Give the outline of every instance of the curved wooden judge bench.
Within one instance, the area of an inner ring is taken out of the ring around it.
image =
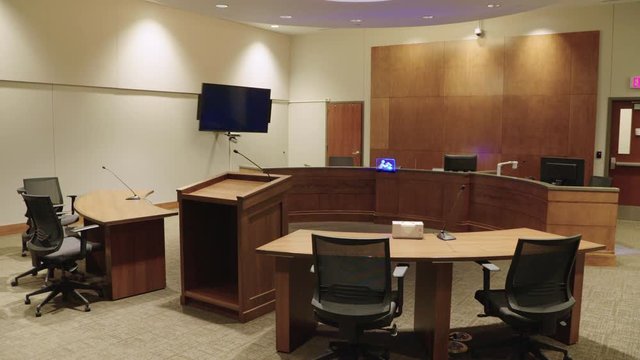
[[[475,231],[505,229],[524,227],[567,236],[581,233],[584,240],[605,245],[606,249],[587,254],[586,264],[612,266],[616,264],[614,246],[619,192],[617,188],[582,187],[562,187],[526,179],[480,173],[459,173],[436,171],[403,169],[395,173],[380,173],[371,168],[276,168],[268,169],[269,173],[292,175],[293,186],[286,195],[290,222],[316,221],[368,221],[385,224],[393,220],[421,220],[428,227],[440,229],[446,220],[448,231]],[[465,185],[457,204],[452,208],[461,185]]]

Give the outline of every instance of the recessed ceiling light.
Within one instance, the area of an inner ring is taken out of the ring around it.
[[[215,5],[215,7],[221,9],[225,9],[229,7],[228,5],[224,4],[219,4]]]
[[[272,25],[269,26],[272,28],[279,28],[280,26],[276,24]]]
[[[280,18],[283,19],[290,19],[293,17],[290,15],[281,15]]]
[[[498,3],[494,4],[488,4],[487,7],[490,8],[498,8],[502,5],[501,4],[497,4]]]
[[[367,3],[376,2],[380,2],[391,1],[389,0],[327,0],[325,1],[334,2],[338,2],[357,3]]]
[[[355,23],[360,23],[363,21],[360,19],[351,19],[350,22]]]
[[[422,16],[422,19],[429,20],[429,19],[433,19],[435,17],[432,15],[425,15],[427,16]]]

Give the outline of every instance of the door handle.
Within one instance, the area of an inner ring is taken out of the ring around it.
[[[354,151],[356,152],[352,152],[352,155],[359,155],[360,153],[360,151],[358,150]]]
[[[611,157],[610,160],[610,170],[612,170],[616,168],[616,157]]]

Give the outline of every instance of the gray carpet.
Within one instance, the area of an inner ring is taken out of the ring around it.
[[[180,306],[178,217],[166,219],[167,289],[117,301],[105,301],[89,295],[93,311],[84,314],[81,306],[69,307],[58,299],[44,308],[41,319],[34,316],[35,305],[45,296],[34,297],[31,305],[24,305],[24,295],[42,285],[43,275],[24,278],[18,287],[10,287],[10,278],[30,267],[30,260],[20,256],[20,236],[16,235],[0,237],[0,359],[266,359],[310,359],[324,352],[328,341],[337,335],[332,329],[320,325],[318,335],[291,354],[279,354],[275,351],[274,312],[243,325],[209,311]],[[574,359],[612,360],[640,359],[640,279],[640,222],[621,220],[618,226],[617,240],[619,251],[618,268],[586,267],[585,274],[580,342],[569,348]],[[475,264],[455,263],[451,322],[452,328],[468,330],[474,338],[470,346],[509,335],[509,330],[496,319],[475,317],[482,309],[473,298],[474,291],[482,286],[482,273]],[[408,279],[406,313],[396,321],[401,333],[394,339],[383,333],[368,334],[364,340],[390,346],[393,359],[424,359],[424,351],[412,334],[413,300],[412,271]],[[296,227],[315,227],[321,229],[386,232],[389,228],[371,224],[325,223],[321,224],[296,224]],[[496,262],[503,270],[492,278],[494,285],[503,282],[509,262]],[[508,349],[498,349],[485,355],[481,359],[507,358]],[[460,354],[451,358],[468,360],[468,354]]]

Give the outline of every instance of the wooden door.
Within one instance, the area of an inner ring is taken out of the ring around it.
[[[610,126],[609,169],[609,176],[613,178],[613,186],[620,188],[619,199],[619,204],[623,205],[640,206],[640,163],[640,133],[636,134],[636,129],[640,130],[640,100],[614,100],[612,103],[610,116],[611,122]],[[631,120],[630,133],[624,135],[623,139],[620,138],[620,130],[622,109],[627,109],[627,114],[631,112]],[[620,151],[619,146],[621,140],[629,142],[629,151]]]
[[[363,102],[330,102],[327,106],[327,152],[326,165],[344,165],[348,166],[352,160],[352,166],[362,166],[362,145],[363,123]]]

